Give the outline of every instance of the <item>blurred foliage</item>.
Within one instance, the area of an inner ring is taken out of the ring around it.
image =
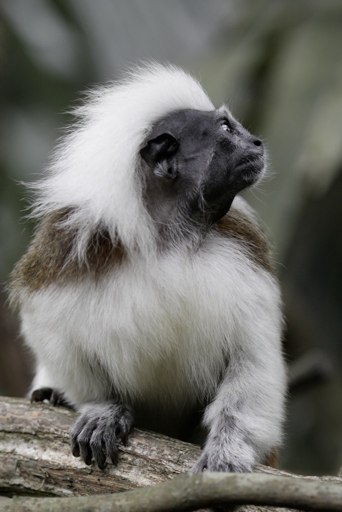
[[[319,349],[332,365],[331,376],[326,382],[295,393],[290,397],[287,434],[282,465],[294,471],[322,473],[335,472],[342,463],[341,357],[342,325],[342,239],[342,2],[338,0],[184,0],[98,0],[4,0],[0,5],[0,231],[1,243],[0,280],[5,282],[11,268],[26,246],[32,226],[21,221],[27,202],[24,188],[18,181],[31,181],[41,174],[56,139],[71,119],[66,110],[80,100],[80,91],[119,76],[120,70],[140,60],[170,61],[188,69],[198,76],[217,105],[226,101],[235,113],[253,132],[266,139],[270,155],[270,175],[260,187],[246,194],[260,214],[273,240],[283,286],[287,321],[285,348],[290,362],[313,349]],[[1,294],[0,324],[1,328],[0,393],[22,394],[27,386],[29,372],[27,358],[17,340],[18,327],[6,308]]]

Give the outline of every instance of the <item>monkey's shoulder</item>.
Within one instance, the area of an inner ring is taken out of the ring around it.
[[[57,284],[61,285],[81,280],[86,276],[96,279],[119,266],[125,258],[125,252],[123,246],[119,243],[114,245],[108,233],[104,230],[98,229],[90,236],[86,249],[86,255],[81,261],[74,255],[79,235],[76,227],[70,227],[68,220],[72,210],[68,209],[62,209],[45,216],[39,224],[28,250],[16,265],[11,275],[10,288],[10,297],[14,305],[18,302],[21,291],[35,292],[52,284]],[[273,269],[269,247],[265,236],[250,212],[240,200],[215,226],[214,230],[219,236],[229,240],[233,239],[241,245],[248,258],[255,264],[269,271]]]
[[[77,228],[68,226],[67,221],[71,211],[67,209],[63,209],[54,212],[44,217],[38,226],[32,241],[27,251],[15,266],[11,276],[10,286],[11,292],[11,300],[15,303],[21,290],[26,289],[31,293],[54,283],[62,284],[82,278],[86,275],[91,275],[96,278],[107,270],[120,263],[123,257],[123,248],[119,243],[114,246],[106,230],[97,230],[89,239],[86,250],[86,257],[80,261],[75,255],[75,249],[77,245]]]
[[[217,222],[214,229],[222,237],[235,240],[241,244],[245,252],[252,262],[257,265],[270,272],[273,272],[274,268],[269,244],[264,233],[258,224],[254,216],[252,211],[248,209],[247,205],[239,202],[237,206],[233,206],[225,216]]]

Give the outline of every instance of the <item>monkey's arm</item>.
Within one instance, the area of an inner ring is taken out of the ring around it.
[[[227,371],[214,400],[206,409],[204,417],[204,422],[209,431],[202,455],[194,468],[195,473],[206,468],[212,471],[223,471],[244,472],[251,471],[255,464],[263,461],[281,441],[285,387],[285,372],[279,343],[268,334],[268,338],[260,339],[262,328],[257,332],[250,332],[250,337],[254,339],[245,344],[243,349],[235,349],[232,353]],[[261,347],[257,350],[258,343],[262,343]]]
[[[30,397],[32,401],[48,401],[53,405],[62,405],[71,407],[79,411],[80,415],[72,430],[71,443],[73,456],[80,457],[86,464],[90,465],[93,458],[99,467],[104,470],[107,457],[116,465],[118,461],[118,446],[121,442],[126,445],[128,437],[133,425],[133,418],[131,410],[128,406],[124,406],[118,398],[100,402],[96,400],[87,402],[75,400],[71,401],[68,394],[61,392],[59,387],[53,384],[53,380],[44,367],[40,364],[31,389]],[[91,374],[83,375],[86,365],[83,370],[75,366],[73,371],[78,371],[79,379],[91,381]],[[77,389],[73,396],[77,397]],[[101,394],[106,395],[104,389]],[[93,382],[94,386],[96,389],[96,382]]]
[[[90,465],[93,457],[100,469],[105,469],[107,456],[115,466],[118,461],[118,446],[121,441],[126,446],[129,434],[133,426],[133,418],[131,410],[128,406],[124,406],[118,401],[100,403],[91,403],[83,405],[80,409],[81,413],[72,430],[71,443],[73,456],[80,456],[87,465]]]

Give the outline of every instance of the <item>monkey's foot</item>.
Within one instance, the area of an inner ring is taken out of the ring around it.
[[[93,458],[100,469],[105,469],[107,456],[115,466],[118,461],[118,447],[120,442],[125,446],[133,426],[133,417],[129,408],[119,404],[100,404],[98,405],[89,405],[76,422],[72,430],[71,441],[72,452],[75,457],[80,457],[87,465],[91,464]]]
[[[199,473],[205,471],[226,472],[247,473],[252,471],[253,463],[253,458],[250,453],[251,451],[250,447],[246,444],[246,448],[240,446],[238,450],[226,449],[220,445],[211,447],[209,442],[209,446],[205,446],[202,454],[192,468],[192,473]]]
[[[48,401],[51,405],[56,406],[62,406],[72,408],[72,405],[68,402],[63,393],[62,393],[55,389],[48,387],[45,387],[33,390],[31,394],[31,402],[41,402]]]

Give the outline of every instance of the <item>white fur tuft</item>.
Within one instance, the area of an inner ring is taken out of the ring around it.
[[[39,216],[60,208],[76,208],[69,222],[75,227],[80,226],[82,235],[78,241],[78,252],[80,257],[88,239],[87,234],[93,231],[100,224],[108,229],[111,238],[119,237],[126,249],[139,248],[144,252],[145,247],[151,247],[151,237],[153,237],[153,226],[142,203],[140,190],[141,184],[136,175],[139,151],[153,123],[163,116],[178,109],[191,108],[201,110],[213,110],[214,106],[197,81],[182,70],[175,67],[152,64],[128,74],[124,80],[90,92],[86,103],[73,111],[78,120],[75,126],[61,142],[55,154],[47,176],[32,188],[38,192],[33,211],[35,215]]]

